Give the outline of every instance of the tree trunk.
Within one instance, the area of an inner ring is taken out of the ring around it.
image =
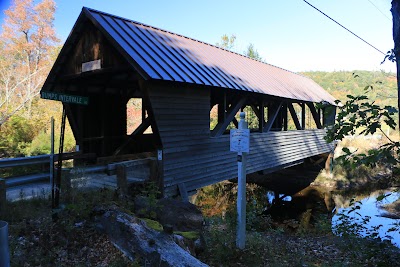
[[[391,4],[392,4],[391,13],[392,11],[393,23],[393,32],[394,48],[394,52],[396,59],[397,76],[398,98],[398,108],[400,112],[400,0],[393,0]],[[398,122],[399,132],[400,130],[400,114],[399,117]]]

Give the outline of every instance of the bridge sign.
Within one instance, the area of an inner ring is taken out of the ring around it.
[[[233,152],[242,152],[249,153],[249,146],[250,130],[248,129],[231,129],[230,132],[230,151]]]
[[[56,92],[50,92],[42,91],[41,94],[41,98],[46,99],[58,101],[60,101],[64,103],[78,104],[83,105],[88,105],[89,101],[89,98],[87,97],[74,95],[70,95]]]

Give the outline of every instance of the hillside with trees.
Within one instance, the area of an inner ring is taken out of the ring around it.
[[[371,86],[367,96],[378,105],[384,106],[386,105],[397,106],[397,81],[395,73],[389,73],[381,71],[357,71],[344,71],[324,72],[320,71],[310,72],[303,72],[301,74],[312,79],[335,97],[343,102],[345,101],[348,95],[365,95],[366,87]]]

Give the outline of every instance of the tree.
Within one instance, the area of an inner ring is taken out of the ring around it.
[[[398,107],[400,111],[400,0],[393,0],[392,3],[392,7],[391,9],[393,21],[393,32],[394,48],[392,51],[392,55],[393,53],[395,57],[394,59],[393,56],[389,55],[390,60],[392,56],[392,59],[396,61],[397,72],[397,76],[398,98]],[[399,126],[400,124],[400,115],[399,117]]]
[[[221,38],[221,43],[216,43],[216,47],[217,46],[227,50],[233,51],[234,49],[236,39],[236,35],[232,34],[231,34],[230,38],[227,34],[224,34]]]
[[[29,117],[31,113],[32,102],[38,95],[54,60],[54,52],[58,47],[59,40],[56,36],[53,23],[56,6],[53,0],[43,0],[35,5],[34,0],[14,0],[10,9],[5,11],[6,18],[0,36],[0,126],[10,119],[17,112],[25,111],[24,115]]]
[[[262,57],[260,55],[258,51],[257,51],[252,43],[250,43],[247,48],[244,52],[243,54],[248,57],[258,60],[263,62],[264,61]]]
[[[236,43],[236,35],[232,34],[229,36],[225,34],[221,36],[221,41],[216,43],[216,46],[227,50],[234,51],[235,49],[234,50]],[[262,57],[260,55],[258,51],[257,51],[252,43],[250,43],[242,54],[246,56],[260,61],[264,61]]]
[[[348,95],[348,100],[340,107],[337,115],[336,122],[332,127],[328,129],[326,140],[330,142],[337,140],[342,140],[347,136],[352,136],[356,134],[364,135],[373,134],[379,131],[387,140],[388,142],[376,149],[371,150],[364,154],[359,154],[352,152],[347,148],[343,148],[344,155],[339,158],[345,164],[350,163],[354,168],[361,165],[374,166],[381,163],[396,165],[399,162],[400,150],[399,151],[400,143],[391,139],[382,129],[383,124],[387,124],[390,128],[395,129],[396,123],[393,117],[398,111],[393,107],[389,106],[381,107],[370,101],[366,95],[372,86],[367,86],[365,89],[365,95],[354,96]]]

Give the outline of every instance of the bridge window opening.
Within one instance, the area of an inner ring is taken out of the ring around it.
[[[133,133],[137,127],[141,125],[148,116],[148,114],[147,110],[143,108],[143,102],[141,98],[132,98],[127,102],[126,109],[127,125],[126,130],[126,134],[129,135]],[[153,133],[151,126],[149,126],[144,132],[144,134],[149,134]]]
[[[222,104],[216,104],[211,108],[210,113],[210,132],[212,136],[216,136],[216,134],[212,132],[218,131],[217,127],[220,127],[221,125],[226,119],[227,114],[225,113],[227,112],[222,109]],[[240,116],[240,109],[234,116],[232,120],[227,124],[225,129],[222,130],[222,134],[225,135],[230,133],[230,129],[233,129],[238,128],[238,123]]]
[[[210,131],[211,131],[215,128],[218,123],[218,112],[219,104],[217,104],[213,106],[210,112]]]
[[[254,131],[255,130],[259,131],[259,119],[253,108],[250,106],[246,106],[243,111],[245,112],[246,116],[246,120],[248,124],[248,128]],[[241,114],[237,114],[237,120],[239,121],[239,115]]]
[[[299,130],[303,129],[302,120],[302,108],[300,104],[294,103],[288,103],[287,115],[288,119],[287,124],[287,130]]]
[[[306,104],[304,109],[305,111],[305,129],[317,129],[319,128],[317,124],[317,123],[321,125],[321,116],[322,114],[320,109],[313,108],[313,110],[311,110],[309,105],[312,107],[315,105],[311,103],[312,104],[307,105]],[[313,113],[314,111],[315,114],[317,121],[314,118]]]

